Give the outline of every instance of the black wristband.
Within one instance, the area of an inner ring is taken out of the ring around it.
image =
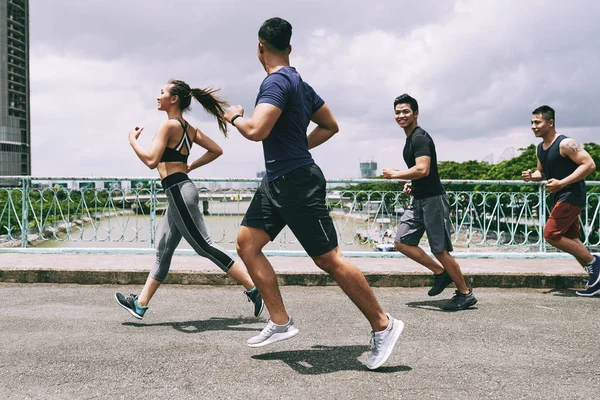
[[[233,119],[232,117],[230,124],[231,122],[231,125],[235,126],[234,123],[234,121],[238,118],[243,116],[239,114],[237,114],[233,116]]]

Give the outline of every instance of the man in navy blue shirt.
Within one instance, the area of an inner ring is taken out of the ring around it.
[[[320,169],[314,162],[309,150],[325,142],[338,132],[338,125],[330,109],[290,64],[289,60],[292,26],[282,18],[271,18],[263,23],[258,34],[258,57],[267,74],[259,90],[254,111],[250,118],[245,118],[242,106],[231,106],[224,116],[246,139],[262,142],[267,173],[255,195],[242,222],[237,240],[237,251],[244,262],[270,313],[270,319],[265,329],[258,335],[248,340],[249,347],[259,347],[296,336],[298,331],[284,306],[273,268],[261,249],[287,225],[316,265],[331,275],[369,321],[372,328],[371,354],[367,362],[368,369],[378,369],[388,358],[403,330],[404,324],[383,311],[361,271],[343,256],[338,246],[337,235],[326,205],[326,181]],[[307,137],[306,132],[311,120],[317,125]]]

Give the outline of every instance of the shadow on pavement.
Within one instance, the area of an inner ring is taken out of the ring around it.
[[[301,374],[308,375],[314,375],[330,373],[341,371],[367,371],[367,367],[356,359],[369,349],[367,346],[329,346],[315,345],[309,350],[301,350],[274,352],[251,356],[253,359],[271,361],[277,360],[285,362],[289,366],[295,371]],[[372,372],[389,373],[405,371],[411,371],[413,368],[406,366],[391,366],[387,367],[382,367]]]
[[[576,294],[576,290],[562,289],[551,289],[543,293],[546,294],[551,294],[555,296],[564,297],[581,297]],[[579,290],[584,290],[582,289],[576,289]]]
[[[413,308],[417,308],[432,311],[437,311],[447,313],[451,313],[456,311],[446,311],[442,309],[443,305],[447,303],[450,299],[446,299],[442,300],[432,300],[426,301],[412,302],[406,303],[407,306]],[[465,310],[460,310],[462,311],[477,310],[478,308],[477,306],[473,306]]]
[[[137,328],[159,326],[170,326],[177,331],[185,333],[198,333],[208,331],[262,331],[258,328],[252,328],[237,326],[243,324],[253,324],[260,322],[255,318],[225,318],[213,317],[208,320],[204,320],[177,322],[169,322],[145,324],[141,323],[127,322],[121,324],[125,326],[132,326]]]

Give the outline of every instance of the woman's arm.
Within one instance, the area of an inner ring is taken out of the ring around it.
[[[189,172],[193,170],[209,163],[213,161],[217,158],[223,154],[223,150],[219,145],[197,128],[196,129],[196,134],[194,140],[194,142],[206,150],[205,154],[188,165],[187,171]]]
[[[163,123],[160,127],[157,133],[153,139],[149,151],[144,150],[137,140],[144,128],[145,127],[136,126],[129,131],[129,141],[134,151],[140,160],[151,169],[155,169],[158,165],[166,147],[169,135],[169,127],[167,123]]]

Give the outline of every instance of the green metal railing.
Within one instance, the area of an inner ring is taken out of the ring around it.
[[[156,244],[156,236],[166,204],[166,198],[158,180],[154,178],[92,177],[17,177],[0,177],[0,244],[6,252],[17,247],[30,252],[53,243],[55,252],[67,252],[72,244],[85,244],[89,252],[111,252],[104,245],[127,243],[130,249],[153,249]],[[529,183],[518,181],[445,181],[451,207],[452,237],[456,252],[484,254],[498,252],[517,254],[549,252],[552,248],[546,245],[542,235],[549,209],[545,182]],[[402,193],[402,186],[389,180],[328,180],[327,198],[342,247],[358,254],[373,253],[374,248],[392,247],[395,228],[411,199]],[[240,222],[260,179],[206,179],[192,179],[199,188],[201,207],[207,214],[206,221],[214,242],[233,248]],[[600,193],[593,190],[588,193],[586,205],[581,215],[582,233],[581,240],[586,246],[597,250],[600,246]],[[290,253],[300,249],[292,233],[286,229],[275,240],[278,250]],[[357,190],[357,184],[385,183],[392,190]],[[588,188],[600,187],[600,182],[587,182]],[[236,186],[225,189],[217,186]]]

